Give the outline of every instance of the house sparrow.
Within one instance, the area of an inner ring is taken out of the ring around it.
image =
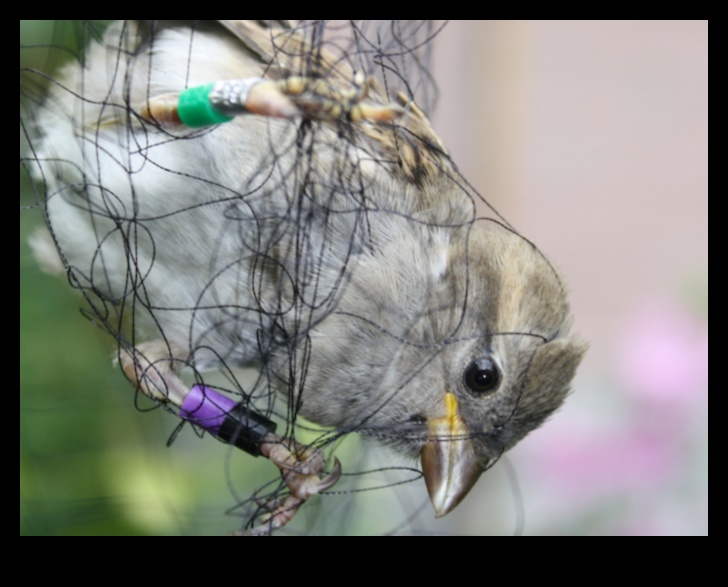
[[[484,470],[562,405],[586,345],[569,335],[570,319],[564,284],[554,267],[534,245],[499,219],[476,217],[476,195],[461,178],[425,115],[406,93],[395,94],[337,47],[335,33],[329,42],[319,22],[292,24],[282,21],[122,21],[87,49],[83,64],[65,67],[36,121],[42,138],[34,145],[35,175],[46,182],[48,227],[71,283],[83,292],[101,321],[120,338],[120,362],[129,379],[143,392],[224,439],[270,459],[280,468],[289,491],[286,499],[265,505],[269,513],[257,534],[285,525],[305,500],[336,483],[341,464],[327,465],[320,450],[296,443],[291,430],[279,437],[268,417],[273,408],[250,393],[234,401],[204,385],[204,372],[255,366],[266,384],[286,401],[289,418],[300,416],[341,433],[360,432],[420,461],[436,516],[446,515],[462,500]],[[191,390],[178,375],[192,369],[200,383]],[[40,256],[48,259],[48,248],[35,243]]]

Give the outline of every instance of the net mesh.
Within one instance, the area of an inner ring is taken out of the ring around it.
[[[345,475],[312,504],[304,522],[286,531],[310,531],[316,514],[332,520],[359,493],[418,481],[422,473],[414,466],[378,468],[367,461],[351,433],[363,433],[410,457],[421,449],[423,414],[429,406],[403,413],[421,384],[422,373],[463,369],[464,365],[448,366],[447,349],[497,343],[521,365],[512,376],[517,391],[474,435],[492,439],[516,414],[535,348],[563,332],[563,317],[557,326],[478,324],[483,302],[474,305],[473,271],[484,271],[471,256],[468,234],[478,222],[499,226],[552,268],[492,210],[484,217],[475,215],[488,204],[460,177],[426,117],[436,104],[437,90],[430,71],[432,41],[443,25],[432,21],[124,21],[74,22],[56,30],[52,43],[21,43],[21,185],[28,183],[36,197],[27,207],[41,210],[50,236],[34,236],[35,255],[50,269],[64,274],[85,301],[82,312],[116,341],[116,361],[140,363],[149,375],[175,370],[187,386],[204,384],[278,424],[278,435],[342,460]],[[294,96],[305,115],[287,119],[249,114],[222,125],[191,129],[150,113],[149,104],[201,83],[261,76]],[[265,479],[241,488],[229,462],[228,479],[241,529],[257,526],[291,490],[271,466]],[[137,406],[178,413],[163,382],[153,404],[137,396]],[[421,498],[385,531],[400,532],[425,505]],[[454,274],[447,263],[449,242],[463,242],[459,269]],[[553,408],[534,403],[528,416],[537,421]],[[511,441],[497,445],[498,457]],[[169,440],[191,424],[182,423]]]

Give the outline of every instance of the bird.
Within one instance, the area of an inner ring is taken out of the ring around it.
[[[355,432],[419,461],[436,516],[446,515],[462,501],[483,472],[563,404],[588,345],[570,333],[572,321],[564,278],[543,253],[499,216],[478,217],[478,196],[464,179],[412,94],[390,86],[340,41],[341,29],[322,21],[117,21],[87,47],[83,60],[62,68],[35,118],[38,137],[33,144],[33,174],[46,185],[47,233],[33,242],[40,263],[58,266],[87,300],[94,314],[119,341],[118,362],[134,386],[184,419],[279,466],[288,497],[265,504],[263,523],[247,532],[263,534],[284,526],[307,500],[337,483],[342,464],[329,464],[320,449],[295,442],[295,430],[279,435],[270,417],[277,397],[289,414],[336,431],[335,437]],[[204,384],[204,373],[254,367],[261,375],[261,388],[232,399]],[[386,64],[386,56],[374,46],[369,63]],[[179,373],[193,371],[198,384],[190,386]]]

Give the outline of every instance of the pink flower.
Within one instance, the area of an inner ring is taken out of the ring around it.
[[[658,487],[678,472],[680,458],[680,447],[659,435],[624,426],[621,430],[613,429],[582,429],[578,432],[573,430],[568,436],[553,436],[542,438],[540,443],[532,449],[532,465],[534,474],[558,488],[560,492],[568,492],[571,498],[587,502],[619,493]]]
[[[607,368],[618,377],[607,384],[608,396],[592,396],[596,403],[571,411],[568,405],[559,417],[561,426],[548,426],[539,432],[540,442],[529,445],[536,476],[583,502],[627,492],[654,489],[680,476],[686,444],[690,443],[690,434],[707,401],[708,363],[708,336],[706,323],[678,306],[654,301],[634,315],[616,341],[618,348],[617,363]]]
[[[682,405],[703,400],[707,393],[708,375],[708,339],[707,324],[676,305],[659,301],[651,304],[635,314],[622,334],[619,343],[618,375],[624,389],[653,404]]]

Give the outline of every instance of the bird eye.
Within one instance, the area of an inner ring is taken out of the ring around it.
[[[471,363],[467,368],[464,374],[464,382],[467,388],[472,392],[479,395],[494,391],[498,386],[500,382],[500,373],[496,364],[489,358],[481,358]]]

